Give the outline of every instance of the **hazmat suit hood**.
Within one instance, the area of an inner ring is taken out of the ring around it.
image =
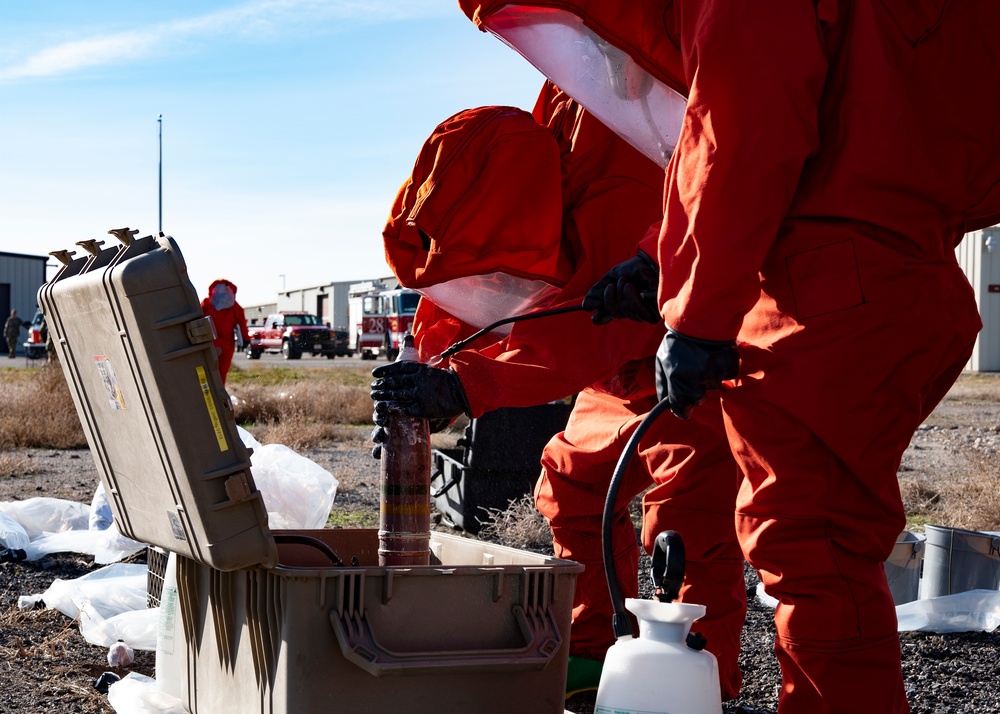
[[[556,139],[528,113],[514,107],[488,106],[461,111],[438,125],[419,151],[412,173],[399,190],[383,233],[386,261],[402,285],[416,290],[453,315],[476,327],[546,304],[570,276],[558,262],[562,215],[560,154]]]
[[[222,310],[233,307],[235,303],[235,296],[237,289],[236,285],[229,281],[224,279],[219,279],[212,282],[209,287],[208,294],[209,301],[215,310]]]
[[[508,0],[459,0],[460,7],[481,30],[491,32],[528,60],[535,67],[630,144],[660,166],[665,167],[677,141],[686,107],[684,78],[679,51],[665,23],[670,4],[661,0],[637,0],[623,4],[600,0],[545,0],[513,3]]]

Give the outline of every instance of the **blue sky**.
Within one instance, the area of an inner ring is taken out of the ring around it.
[[[288,0],[150,3],[121,0],[3,2],[0,15],[0,251],[43,255],[90,238],[113,240],[106,230],[127,225],[147,234],[158,230],[158,115],[163,115],[163,230],[177,240],[199,293],[217,276],[235,281],[241,304],[268,302],[282,289],[387,274],[379,236],[396,190],[409,173],[420,145],[437,123],[462,108],[486,104],[509,104],[530,109],[543,78],[529,64],[493,37],[478,31],[451,0]]]

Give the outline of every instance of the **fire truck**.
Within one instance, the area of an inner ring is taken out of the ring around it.
[[[378,281],[367,281],[349,286],[350,349],[360,355],[362,359],[375,359],[381,354],[391,361],[395,359],[402,344],[404,335],[411,330],[413,321],[420,295],[416,291],[406,288],[388,289],[386,285]]]

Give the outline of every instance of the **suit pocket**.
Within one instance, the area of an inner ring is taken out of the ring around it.
[[[861,283],[854,244],[852,240],[844,240],[788,256],[786,264],[796,312],[796,317],[800,320],[851,308],[864,304],[865,300]]]
[[[912,46],[916,47],[922,39],[934,31],[940,24],[951,0],[879,0],[879,3],[889,15],[893,23],[900,33]]]

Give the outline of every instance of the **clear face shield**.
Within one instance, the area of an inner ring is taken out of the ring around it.
[[[489,16],[483,26],[523,56],[553,82],[634,147],[660,166],[665,167],[676,144],[681,127],[686,104],[684,97],[649,74],[625,53],[593,33],[578,16],[563,10],[535,8],[515,5],[505,7]]]
[[[235,296],[231,286],[225,283],[218,283],[212,289],[210,297],[211,304],[215,310],[221,310],[233,307],[235,303]]]
[[[546,307],[552,302],[561,289],[544,281],[517,277],[506,273],[495,273],[463,277],[416,289],[442,309],[469,325],[481,329],[499,320]],[[495,328],[493,332],[508,336],[513,325],[508,324]]]

